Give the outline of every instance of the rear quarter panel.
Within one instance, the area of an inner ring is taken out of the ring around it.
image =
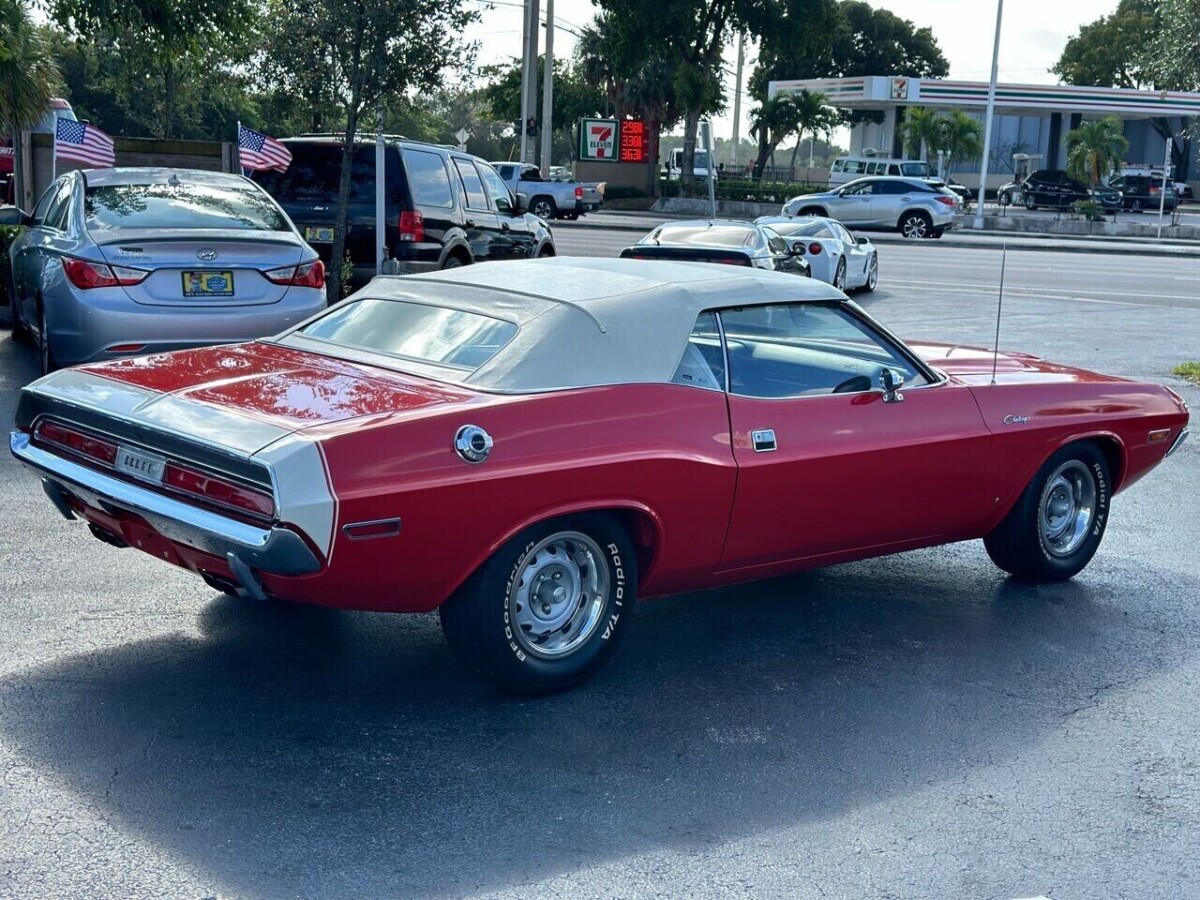
[[[308,579],[314,602],[364,609],[425,612],[438,606],[492,553],[522,529],[547,518],[588,509],[619,509],[636,528],[635,542],[653,544],[653,553],[641,553],[641,595],[672,592],[711,575],[720,559],[732,505],[735,477],[725,400],[721,393],[674,385],[628,385],[516,397],[478,397],[431,416],[379,416],[349,422],[320,436],[337,502],[338,527],[327,571],[318,579]],[[482,426],[496,442],[488,460],[476,466],[463,461],[452,447],[455,434],[465,423]],[[353,542],[341,532],[344,524],[399,516],[403,522],[400,536]]]

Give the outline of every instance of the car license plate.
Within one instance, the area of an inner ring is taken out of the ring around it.
[[[158,484],[162,483],[166,460],[163,456],[118,445],[115,465],[117,470],[144,481]]]
[[[234,293],[233,273],[229,271],[184,271],[182,275],[183,297],[232,297]]]
[[[304,230],[305,241],[312,242],[333,243],[334,239],[335,229],[331,227],[306,226]]]

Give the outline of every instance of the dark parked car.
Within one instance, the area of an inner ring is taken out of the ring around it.
[[[1168,212],[1173,212],[1177,205],[1178,199],[1173,182],[1166,182],[1166,197],[1162,196],[1164,182],[1162,178],[1148,175],[1125,175],[1117,178],[1110,182],[1110,187],[1122,193],[1123,208],[1136,211],[1147,210],[1157,211],[1161,207]]]
[[[1035,210],[1040,207],[1055,209],[1067,209],[1076,201],[1094,200],[1106,210],[1117,210],[1122,203],[1119,191],[1101,186],[1093,189],[1072,178],[1064,170],[1039,170],[1029,175],[1023,183],[1012,183],[1004,185],[999,189],[1000,203],[1006,206],[1019,191],[1026,209]]]
[[[796,251],[776,232],[767,226],[739,221],[713,220],[672,221],[657,227],[634,245],[623,250],[620,255],[623,259],[648,259],[714,263],[743,266],[811,276],[810,264],[803,257],[803,251]]]
[[[547,223],[528,213],[487,162],[445,147],[399,138],[388,138],[385,150],[386,246],[390,257],[397,260],[403,273],[424,272],[492,260],[524,259],[555,255],[553,237]],[[330,264],[336,217],[343,140],[337,135],[307,135],[282,141],[294,156],[286,172],[257,172],[253,177],[275,198],[326,263]],[[353,284],[360,287],[376,275],[375,200],[375,142],[364,138],[355,149],[352,164],[346,247],[354,266]]]

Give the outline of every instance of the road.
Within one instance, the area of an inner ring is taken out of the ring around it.
[[[52,512],[33,477],[0,458],[0,859],[0,898],[738,897],[753,898],[1180,898],[1200,892],[1200,606],[1199,441],[1113,501],[1110,529],[1092,566],[1069,584],[1032,588],[1003,579],[976,542],[832,568],[768,582],[643,603],[614,662],[581,690],[538,701],[507,701],[463,677],[432,617],[342,613],[234,600],[144,555],[108,548]],[[1164,382],[1180,360],[1200,358],[1200,272],[1195,261],[1010,252],[1001,343],[1078,365]],[[990,344],[1001,254],[929,244],[881,246],[882,289],[859,300],[900,335]],[[10,422],[18,388],[34,375],[33,353],[0,338],[0,417]],[[560,252],[612,253],[633,236],[561,228]],[[1173,382],[1197,409],[1200,390]]]

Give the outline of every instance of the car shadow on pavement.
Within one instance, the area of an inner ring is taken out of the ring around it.
[[[1061,585],[1032,587],[1005,580],[988,565],[977,543],[821,570],[785,579],[641,603],[615,661],[580,690],[537,700],[506,699],[466,678],[438,634],[436,617],[348,613],[216,596],[202,608],[197,631],[120,644],[35,667],[0,682],[6,740],[112,821],[238,896],[449,896],[533,882],[653,849],[708,847],[767,829],[837,817],[888,798],[900,798],[1019,753],[1046,737],[1104,687],[1149,677],[1176,636],[1147,610],[1124,608],[1123,564]],[[1164,572],[1154,576],[1190,590],[1182,575]],[[1145,630],[1155,639],[1139,643],[1129,635]]]

